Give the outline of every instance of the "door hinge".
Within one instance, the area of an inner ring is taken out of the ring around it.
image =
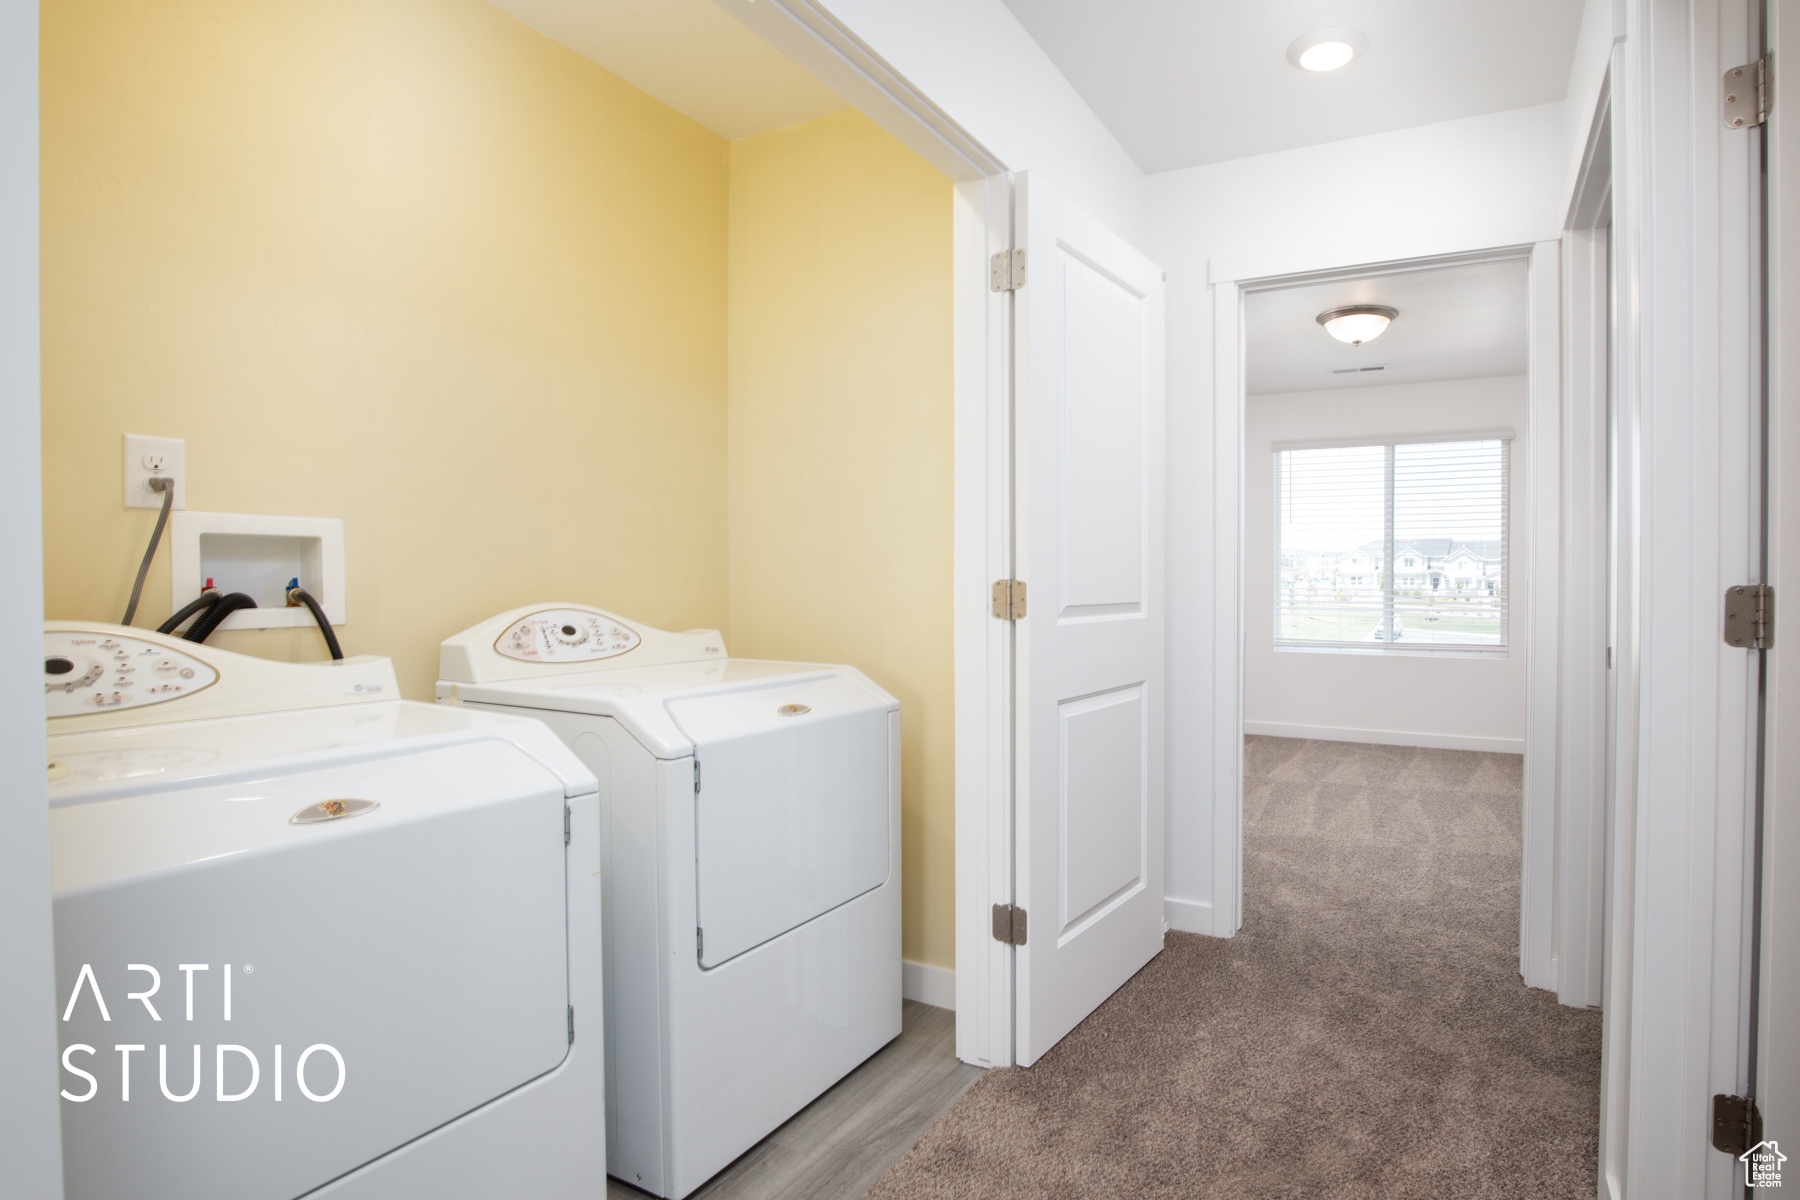
[[[1713,1124],[1712,1143],[1715,1148],[1737,1158],[1763,1141],[1763,1126],[1762,1117],[1753,1097],[1719,1094],[1713,1097]]]
[[[565,846],[569,846],[571,839],[571,811],[569,806],[565,805],[563,815],[563,842]]]
[[[695,758],[693,766],[693,789],[697,795],[701,790],[701,769],[699,761]]]
[[[1725,601],[1724,641],[1733,647],[1762,650],[1772,648],[1775,616],[1775,599],[1773,586],[1765,585],[1739,585],[1726,589]]]
[[[1017,291],[1025,286],[1027,277],[1027,254],[1024,248],[995,252],[990,259],[990,278],[992,290],[996,292]]]
[[[696,932],[696,956],[698,960],[704,957],[704,940],[703,929],[697,927]]]
[[[573,1007],[569,1005],[567,1011],[567,1036],[568,1044],[572,1045],[575,1038],[575,1025]]]
[[[1722,91],[1724,123],[1730,128],[1743,128],[1764,123],[1769,111],[1770,69],[1770,56],[1766,55],[1754,62],[1732,68],[1724,74]]]
[[[1027,911],[1017,905],[1007,904],[994,904],[992,911],[993,933],[994,939],[1008,945],[1021,946],[1027,943]]]
[[[1027,585],[1022,580],[997,580],[993,585],[993,614],[997,619],[1014,621],[1024,619],[1027,613]]]

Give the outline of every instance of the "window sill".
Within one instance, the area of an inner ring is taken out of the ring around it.
[[[1464,659],[1506,659],[1510,657],[1510,648],[1505,646],[1460,647],[1450,646],[1387,646],[1383,645],[1287,644],[1277,643],[1273,648],[1278,653],[1359,655],[1364,656],[1417,657]]]

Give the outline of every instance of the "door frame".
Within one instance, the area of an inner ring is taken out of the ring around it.
[[[7,975],[0,983],[0,1080],[0,1153],[12,1194],[32,1200],[63,1196],[53,945],[49,823],[44,761],[43,696],[34,678],[42,657],[43,587],[40,396],[38,5],[26,0],[0,5],[0,501],[10,516],[1,533],[9,568],[0,586],[0,627],[6,631],[0,651],[0,766],[7,784],[0,798],[0,905],[7,913]]]
[[[1765,759],[1763,784],[1759,1015],[1755,1093],[1768,1130],[1800,1129],[1800,1030],[1790,1018],[1800,999],[1800,879],[1791,868],[1800,857],[1800,708],[1789,661],[1795,641],[1778,636],[1766,657]],[[1780,597],[1800,597],[1800,433],[1800,121],[1789,121],[1779,99],[1768,120],[1769,358],[1767,433],[1767,579]],[[1800,20],[1781,21],[1780,7],[1771,5],[1767,44],[1774,52],[1777,98],[1800,86]]]
[[[1754,580],[1759,551],[1762,369],[1760,206],[1756,183],[1760,133],[1723,124],[1723,72],[1756,57],[1762,0],[1627,0],[1617,7],[1609,79],[1613,136],[1613,260],[1617,295],[1614,364],[1630,553],[1618,601],[1626,624],[1615,647],[1621,732],[1614,770],[1618,793],[1608,863],[1608,931],[1600,1145],[1601,1195],[1636,1199],[1737,1196],[1742,1183],[1737,1164],[1710,1145],[1712,1095],[1743,1092],[1748,1081],[1750,920],[1756,744],[1754,654],[1723,642],[1724,589]]]
[[[1469,244],[1449,246],[1394,238],[1377,250],[1381,257],[1353,262],[1346,254],[1302,255],[1287,249],[1215,257],[1208,266],[1213,295],[1214,448],[1213,681],[1213,889],[1210,904],[1172,899],[1168,906],[1173,928],[1223,937],[1233,936],[1242,925],[1244,592],[1246,408],[1244,339],[1246,298],[1256,291],[1487,261],[1524,260],[1529,267],[1530,341],[1526,450],[1525,545],[1523,588],[1509,584],[1512,603],[1524,606],[1525,646],[1508,650],[1526,655],[1524,850],[1521,886],[1521,972],[1532,987],[1554,987],[1553,884],[1556,855],[1556,746],[1561,462],[1559,242],[1527,235],[1508,222],[1492,242],[1476,234]]]
[[[1601,1007],[1604,983],[1608,746],[1609,676],[1609,551],[1609,386],[1617,372],[1609,330],[1612,179],[1612,129],[1609,79],[1602,83],[1563,234],[1562,566],[1562,651],[1558,665],[1560,696],[1555,791],[1557,803],[1553,918],[1554,987],[1561,1003],[1576,1007]],[[1630,535],[1622,526],[1621,549]]]
[[[760,0],[731,8],[736,17],[949,177],[954,182],[953,253],[954,370],[953,647],[955,716],[955,971],[956,1053],[961,1060],[988,1068],[1014,1065],[1014,994],[1013,949],[992,938],[991,907],[1014,901],[1013,732],[1014,631],[1012,623],[992,618],[990,584],[1014,574],[1011,293],[991,290],[989,257],[1013,246],[1013,168],[972,136],[815,0]],[[946,1003],[941,968],[905,963],[904,979],[936,1003]]]

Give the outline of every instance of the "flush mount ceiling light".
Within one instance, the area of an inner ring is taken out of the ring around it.
[[[1377,305],[1353,305],[1330,310],[1318,315],[1317,320],[1333,338],[1348,344],[1360,345],[1379,336],[1399,313],[1392,307]]]
[[[1287,57],[1292,66],[1312,72],[1328,72],[1343,67],[1367,50],[1367,38],[1360,30],[1339,27],[1314,30],[1296,39],[1287,49]]]

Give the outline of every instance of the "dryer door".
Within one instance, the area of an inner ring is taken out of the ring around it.
[[[669,702],[669,711],[696,745],[696,868],[700,966],[714,967],[880,885],[887,879],[889,859],[889,749],[887,703],[847,678],[833,676]]]

